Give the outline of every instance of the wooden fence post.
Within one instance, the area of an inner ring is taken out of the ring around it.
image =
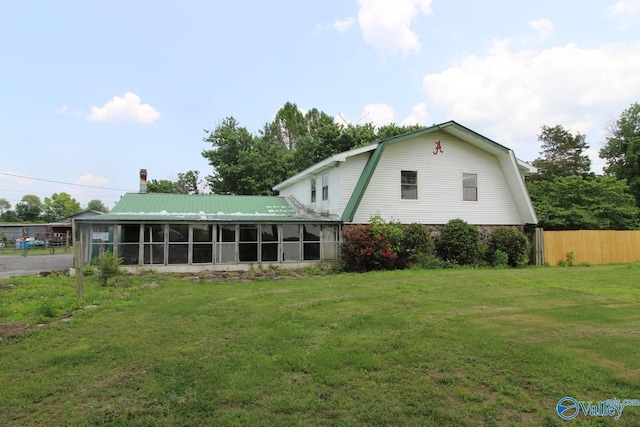
[[[82,233],[80,229],[78,233],[79,241],[74,241],[74,264],[77,283],[76,292],[77,290],[77,297],[78,301],[82,301],[84,298],[84,282],[83,267],[83,263],[82,242],[83,244]]]

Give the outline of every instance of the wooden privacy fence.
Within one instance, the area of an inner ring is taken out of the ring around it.
[[[632,230],[619,231],[609,230],[581,230],[577,231],[544,231],[544,260],[550,265],[558,265],[561,260],[568,262],[569,254],[573,253],[572,263],[577,264],[600,264],[623,263],[640,261],[640,231]]]

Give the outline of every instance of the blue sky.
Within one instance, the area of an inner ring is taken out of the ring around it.
[[[205,129],[213,129],[230,115],[256,134],[287,100],[304,110],[317,108],[337,118],[356,123],[429,125],[454,120],[514,150],[519,158],[529,161],[536,158],[541,148],[536,136],[542,125],[559,126],[586,134],[596,172],[603,167],[596,154],[604,141],[608,124],[640,97],[640,0],[540,1],[535,2],[438,0],[210,1],[36,1],[0,0],[0,196],[15,205],[26,193],[45,197],[65,190],[84,205],[91,199],[101,199],[110,209],[126,190],[137,191],[139,168],[148,168],[149,179],[176,179],[177,173],[195,169],[204,177],[212,171],[200,152],[212,148],[202,141]]]

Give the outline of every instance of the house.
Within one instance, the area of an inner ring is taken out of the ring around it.
[[[523,175],[537,172],[533,166],[516,159],[513,151],[453,121],[433,126],[341,153],[314,165],[274,187],[281,196],[293,198],[311,212],[346,223],[367,223],[374,214],[380,214],[384,220],[431,225],[445,224],[450,220],[459,218],[476,225],[516,225],[537,224],[537,218],[525,185]]]
[[[255,268],[259,265],[274,263],[284,268],[304,265],[311,262],[336,261],[339,255],[340,222],[329,218],[317,217],[296,210],[293,204],[284,197],[274,196],[198,195],[145,193],[146,184],[141,184],[141,193],[127,193],[108,214],[74,219],[76,239],[80,241],[83,265],[107,250],[112,251],[123,260],[123,267],[130,272],[148,269],[164,272],[196,272],[206,270],[245,270]]]
[[[444,224],[456,217],[480,226],[537,224],[537,219],[522,176],[536,171],[534,167],[516,159],[513,151],[452,121],[334,155],[275,186],[280,196],[193,195],[146,193],[146,169],[140,172],[140,193],[127,193],[108,214],[74,219],[76,239],[80,240],[84,265],[107,249],[123,259],[123,265],[130,271],[146,269],[168,272],[195,272],[203,270],[245,270],[267,263],[286,268],[339,259],[340,229],[345,224],[368,223],[373,214],[380,214],[385,220],[432,225]]]

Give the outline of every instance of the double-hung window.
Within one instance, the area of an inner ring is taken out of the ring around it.
[[[315,203],[316,201],[316,180],[317,179],[313,178],[311,180],[311,203]]]
[[[463,201],[478,201],[477,174],[463,173]]]
[[[401,173],[401,199],[407,199],[412,200],[418,199],[417,171],[406,171],[402,170]]]
[[[329,196],[329,175],[328,173],[324,173],[323,175],[322,173],[322,200],[324,201],[328,200]]]

